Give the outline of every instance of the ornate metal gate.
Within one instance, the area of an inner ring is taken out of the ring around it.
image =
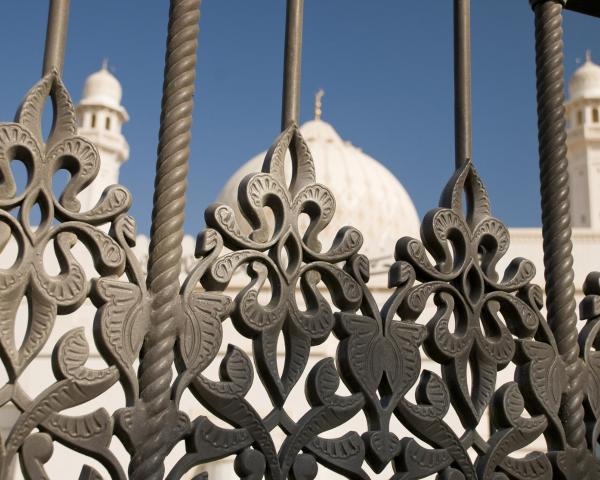
[[[322,246],[318,236],[335,214],[335,201],[326,185],[318,184],[310,151],[298,128],[303,0],[287,1],[282,132],[266,155],[262,170],[240,182],[238,201],[253,233],[245,236],[231,207],[212,204],[205,213],[207,228],[197,237],[197,262],[183,285],[179,284],[200,0],[171,0],[148,273],[146,277],[133,252],[135,222],[127,213],[132,198],[123,186],[110,186],[93,209],[82,212],[76,195],[93,181],[100,165],[97,149],[77,132],[73,105],[61,78],[70,0],[51,0],[43,77],[28,93],[13,122],[0,124],[0,239],[3,247],[12,239],[20,250],[12,268],[0,270],[0,353],[9,380],[0,391],[0,405],[11,403],[21,412],[0,447],[0,478],[8,478],[16,457],[26,478],[43,480],[55,441],[99,461],[114,479],[181,479],[198,466],[234,455],[236,475],[244,479],[314,479],[320,467],[353,479],[368,479],[366,464],[376,473],[393,464],[394,479],[417,479],[437,474],[440,479],[600,478],[597,454],[600,431],[600,272],[588,275],[580,317],[587,322],[578,334],[572,267],[563,90],[562,11],[564,7],[600,17],[600,6],[590,0],[531,0],[535,18],[541,190],[547,315],[542,314],[543,291],[532,283],[534,264],[524,259],[514,259],[501,277],[494,268],[509,247],[508,229],[492,215],[489,198],[471,159],[469,0],[455,0],[456,171],[444,189],[438,206],[423,218],[421,239],[400,238],[388,279],[393,291],[381,309],[369,291],[369,260],[360,253],[362,234],[349,226],[340,231],[331,246]],[[94,324],[94,343],[108,367],[98,370],[85,366],[90,348],[82,329],[71,330],[56,343],[53,353],[54,384],[32,399],[19,384],[20,377],[48,340],[56,317],[75,311],[89,298],[97,308]],[[217,381],[203,374],[222,347],[222,325],[226,318],[253,344],[252,358],[236,345],[229,345]],[[125,395],[125,404],[112,414],[102,409],[77,417],[60,412],[94,399],[118,382]],[[297,422],[286,412],[286,399],[299,382],[304,382],[309,408]],[[268,395],[272,412],[263,418],[246,398],[256,372]],[[333,335],[339,340],[336,357],[320,361],[303,377],[312,348]],[[180,398],[189,389],[201,406],[230,427],[218,426],[205,416],[190,419],[180,408]],[[71,249],[77,241],[83,243],[93,256],[99,278],[89,279]],[[365,415],[368,431],[350,431],[335,439],[322,435],[357,415]],[[17,347],[14,337],[16,312],[26,298],[30,318],[23,343]],[[28,181],[24,191],[18,193],[10,164],[17,157],[27,165]],[[245,268],[251,278],[233,299],[224,293],[236,271]],[[45,140],[39,123],[48,96],[54,105],[54,126]],[[110,447],[116,435],[131,456],[127,474]],[[42,255],[51,243],[61,270],[55,276],[46,271]],[[167,473],[164,460],[178,442],[185,442],[185,453]],[[62,169],[72,176],[58,199],[53,191],[53,176]],[[513,454],[543,435],[547,449],[521,457]],[[511,363],[515,365],[515,380],[499,384],[497,373]],[[452,431],[445,418],[452,405],[465,431]],[[490,409],[491,435],[486,439],[477,431],[486,410]],[[441,367],[440,376],[421,367],[422,352]],[[281,372],[277,364],[277,341],[285,338],[285,364]],[[80,479],[103,478],[93,467],[85,466]],[[286,436],[278,449],[271,434],[278,426]],[[412,436],[401,435],[390,425],[394,416]],[[432,318],[421,318],[431,298],[437,309]],[[38,225],[32,225],[30,211],[37,206],[43,215]],[[292,182],[286,182],[286,153],[292,157]],[[311,221],[302,235],[297,222],[305,214]],[[267,208],[276,216],[274,229],[267,221]],[[271,294],[267,304],[258,300],[260,290]],[[350,393],[337,393],[341,379]],[[297,305],[299,291],[306,305]],[[413,402],[406,394],[416,388]]]

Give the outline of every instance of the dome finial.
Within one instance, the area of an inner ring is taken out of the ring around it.
[[[108,59],[106,58],[104,58],[102,62],[102,70],[108,70]]]
[[[325,93],[323,89],[319,89],[316,94],[315,97],[315,107],[314,114],[315,120],[321,120],[322,110],[322,97],[323,97]]]
[[[585,56],[586,62],[592,62],[592,57],[591,50],[589,49],[587,49],[585,53]]]

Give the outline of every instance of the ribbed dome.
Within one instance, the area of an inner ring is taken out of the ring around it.
[[[571,79],[569,85],[570,98],[573,100],[581,98],[600,98],[600,66],[594,63],[591,59],[591,55],[588,53],[584,64],[576,70]]]
[[[118,110],[121,109],[122,88],[119,81],[109,72],[105,63],[101,69],[88,77],[85,82],[83,92],[81,104],[92,104],[110,107]]]
[[[331,223],[320,236],[324,247],[328,247],[341,227],[348,225],[358,228],[364,236],[364,246],[362,251],[372,258],[392,255],[396,241],[403,236],[418,236],[420,224],[414,205],[406,191],[396,177],[381,164],[348,142],[343,141],[331,125],[321,120],[315,120],[305,123],[301,128],[301,132],[308,144],[314,160],[317,182],[325,185],[331,190],[336,200],[336,212]],[[249,173],[260,171],[266,152],[256,156],[242,167],[230,178],[219,196],[218,202],[230,205],[238,212],[238,218],[242,218],[237,205],[237,194],[239,182]]]

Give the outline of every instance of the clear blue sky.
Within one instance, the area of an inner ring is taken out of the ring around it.
[[[312,118],[314,91],[325,88],[323,119],[332,123],[344,139],[348,139],[391,169],[404,184],[421,215],[435,205],[453,166],[451,0],[417,1],[382,0],[375,2],[339,0],[306,0],[301,120]],[[249,158],[268,147],[279,131],[285,1],[204,0],[202,10],[197,87],[186,232],[194,234],[203,226],[203,209],[213,200],[228,177]],[[540,224],[535,101],[533,18],[527,0],[473,1],[474,160],[492,196],[494,213],[511,226],[536,226]],[[168,1],[73,0],[64,78],[75,100],[79,100],[83,81],[107,57],[124,89],[123,101],[132,119],[124,130],[131,147],[131,159],[121,170],[121,181],[135,195],[132,211],[138,222],[140,232],[148,232],[158,127]],[[22,1],[3,4],[3,27],[0,32],[3,73],[0,83],[0,119],[11,120],[22,96],[40,76],[47,7],[43,1]],[[600,21],[566,13],[566,69],[569,76],[588,47],[600,62]]]

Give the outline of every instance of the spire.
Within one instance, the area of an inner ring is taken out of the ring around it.
[[[323,89],[319,89],[316,94],[315,97],[315,103],[314,116],[315,120],[321,120],[322,110],[322,97],[323,97],[325,93]]]
[[[128,113],[121,104],[122,89],[120,83],[108,70],[108,60],[104,59],[99,70],[88,76],[85,82],[81,101],[76,107],[79,132],[96,146],[101,158],[102,168],[92,183],[79,196],[83,211],[89,210],[95,206],[107,186],[118,183],[120,165],[129,158],[129,147],[127,141],[122,132],[122,124],[128,121]]]
[[[586,62],[592,62],[592,57],[591,50],[589,49],[587,49],[585,55]]]

